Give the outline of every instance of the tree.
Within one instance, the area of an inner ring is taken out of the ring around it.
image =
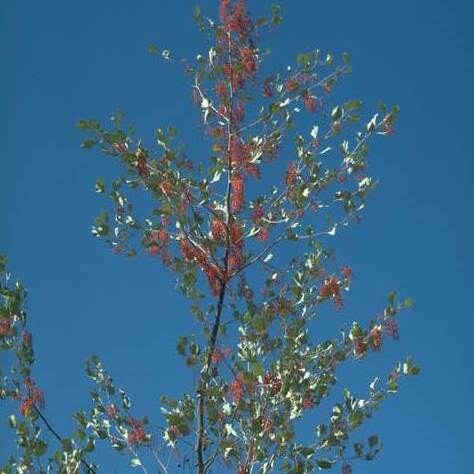
[[[332,92],[350,71],[349,56],[345,52],[340,62],[318,50],[298,54],[296,65],[280,73],[265,74],[264,60],[268,52],[259,46],[263,32],[275,29],[281,22],[281,9],[273,4],[269,17],[251,19],[244,0],[219,0],[219,21],[210,20],[196,6],[195,17],[199,30],[210,38],[211,48],[191,64],[153,46],[149,51],[169,62],[182,65],[190,79],[193,99],[200,112],[204,132],[211,142],[211,158],[202,162],[188,157],[174,127],[156,130],[156,146],[146,146],[132,127],[123,126],[123,114],[117,112],[108,128],[95,119],[80,120],[78,126],[88,134],[84,148],[96,147],[120,163],[123,174],[109,185],[99,178],[95,190],[112,201],[113,219],[105,211],[96,218],[91,232],[107,241],[115,253],[133,256],[142,251],[159,260],[178,278],[180,290],[191,301],[191,312],[202,331],[179,338],[176,351],[197,374],[197,384],[179,399],[161,397],[164,426],[154,435],[147,419],[134,416],[128,394],[116,387],[96,355],[86,362],[86,374],[94,383],[91,409],[73,414],[79,428],[68,438],[61,437],[44,415],[43,395],[30,373],[34,358],[31,333],[27,332],[23,285],[11,282],[2,258],[0,333],[3,348],[16,357],[16,361],[2,377],[0,397],[19,402],[19,413],[8,417],[15,433],[19,454],[9,460],[1,472],[101,472],[100,463],[94,456],[96,442],[103,441],[130,458],[130,465],[147,472],[147,467],[163,472],[308,473],[341,465],[343,474],[350,474],[354,460],[372,460],[382,447],[376,434],[363,444],[352,436],[398,386],[399,376],[419,373],[410,357],[394,366],[383,385],[377,377],[361,399],[344,387],[340,396],[333,394],[338,366],[353,360],[361,360],[382,349],[384,338],[398,339],[397,314],[412,304],[410,299],[400,302],[395,292],[389,294],[387,306],[367,324],[353,322],[344,326],[337,337],[318,341],[314,328],[326,304],[341,310],[352,279],[351,267],[338,265],[326,241],[352,223],[357,222],[376,181],[367,175],[368,142],[375,136],[391,136],[399,108],[382,105],[360,131],[353,130],[360,121],[361,101],[351,99],[335,105]],[[318,407],[325,401],[333,403],[330,419],[320,419],[312,436],[300,432],[300,419],[318,415]],[[281,177],[264,192],[266,172],[272,166]],[[166,463],[165,450],[173,450],[179,460],[176,467]],[[42,435],[48,429],[60,443],[50,446]],[[145,210],[141,194],[151,197],[152,206]],[[307,127],[310,116],[312,125],[306,134],[295,129]]]

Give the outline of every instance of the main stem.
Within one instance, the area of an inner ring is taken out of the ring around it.
[[[207,350],[207,356],[206,361],[202,369],[197,391],[198,404],[197,425],[197,436],[195,450],[197,461],[196,465],[197,469],[197,474],[205,474],[207,468],[203,453],[205,432],[205,403],[207,379],[212,363],[212,356],[215,350],[221,321],[223,308],[228,282],[228,263],[231,246],[230,233],[230,227],[232,216],[231,198],[232,192],[232,163],[231,150],[232,126],[233,96],[233,86],[231,77],[228,83],[230,100],[227,124],[227,174],[226,207],[227,211],[226,220],[226,245],[224,259],[223,281],[218,298],[216,314]],[[228,58],[230,66],[232,67],[232,40],[230,30],[227,34],[228,40]]]

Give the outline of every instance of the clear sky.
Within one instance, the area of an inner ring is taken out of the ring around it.
[[[190,155],[199,136],[197,115],[191,112],[188,85],[179,70],[162,64],[146,52],[150,42],[191,57],[206,47],[192,20],[192,2],[173,0],[112,1],[0,0],[0,145],[0,250],[9,256],[11,268],[30,289],[29,312],[38,358],[36,377],[46,393],[48,416],[60,432],[67,433],[73,425],[69,417],[71,411],[88,405],[89,383],[83,374],[83,360],[92,353],[99,354],[119,385],[125,387],[134,398],[138,415],[158,416],[158,397],[163,392],[178,394],[191,385],[191,377],[175,354],[176,337],[189,331],[190,321],[186,302],[174,289],[173,277],[150,258],[127,259],[113,254],[90,234],[91,221],[107,204],[93,193],[97,176],[112,176],[118,171],[107,158],[80,149],[81,134],[73,127],[78,119],[91,116],[107,119],[118,107],[126,112],[142,136],[150,140],[153,128],[175,124],[184,134]],[[400,0],[396,2],[283,0],[284,22],[279,32],[267,41],[274,51],[272,64],[287,65],[299,51],[318,47],[338,53],[350,50],[355,73],[340,86],[348,97],[363,98],[368,114],[379,99],[400,104],[401,113],[394,137],[373,148],[371,171],[381,182],[370,202],[362,224],[351,229],[333,241],[340,258],[354,268],[355,282],[345,311],[337,319],[367,318],[383,306],[387,292],[395,288],[414,297],[415,305],[401,316],[401,340],[355,369],[367,380],[410,351],[421,364],[423,374],[403,382],[399,395],[387,402],[370,426],[384,439],[385,450],[375,462],[362,464],[356,472],[393,474],[446,473],[472,473],[473,425],[473,304],[474,289],[472,244],[473,218],[470,186],[473,172],[472,147],[474,4],[471,0]],[[6,422],[0,422],[0,460],[5,459]],[[216,1],[205,0],[202,7],[214,16]],[[259,12],[272,2],[252,0]]]

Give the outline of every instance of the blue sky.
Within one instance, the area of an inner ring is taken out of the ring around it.
[[[73,127],[78,119],[91,116],[105,119],[121,108],[143,136],[150,139],[153,128],[176,124],[191,147],[200,139],[196,114],[191,113],[187,79],[146,52],[150,42],[190,57],[206,48],[192,21],[192,2],[165,0],[79,2],[4,0],[0,3],[0,88],[3,92],[0,113],[0,179],[0,251],[8,254],[11,268],[30,288],[29,312],[38,358],[36,375],[47,396],[47,414],[60,432],[71,430],[70,412],[88,404],[89,384],[83,374],[83,359],[97,352],[121,386],[125,387],[135,399],[138,414],[158,415],[158,397],[162,392],[179,393],[191,384],[191,377],[175,354],[175,339],[191,328],[187,304],[175,290],[172,277],[148,257],[131,260],[115,256],[89,233],[92,220],[106,204],[95,196],[94,183],[97,176],[111,176],[117,171],[107,159],[80,149],[81,134]],[[272,64],[287,65],[299,51],[316,47],[338,53],[349,50],[355,71],[342,85],[348,96],[364,99],[368,114],[380,98],[400,105],[402,112],[393,138],[373,148],[371,171],[381,182],[369,205],[362,224],[337,237],[333,244],[341,260],[351,264],[357,277],[345,311],[338,319],[367,318],[383,306],[387,292],[394,288],[414,297],[414,308],[402,315],[401,341],[354,371],[368,379],[410,351],[421,364],[423,374],[404,383],[399,395],[385,405],[371,424],[384,440],[385,450],[379,459],[358,469],[365,473],[469,473],[474,418],[473,393],[472,298],[474,292],[470,187],[473,171],[471,136],[474,29],[474,5],[470,0],[374,2],[369,0],[328,2],[304,0],[284,0],[284,25],[268,41],[274,52]],[[216,2],[205,0],[202,7],[213,16]],[[253,0],[259,11],[270,2]],[[7,435],[4,423],[0,427],[0,441]],[[0,461],[8,455],[0,442]]]

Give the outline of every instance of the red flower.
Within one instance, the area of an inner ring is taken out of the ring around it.
[[[263,242],[267,241],[269,237],[269,232],[268,228],[264,227],[263,229],[262,227],[257,235],[257,237],[258,239]]]
[[[286,81],[285,86],[288,92],[293,92],[298,89],[299,85],[297,80],[295,79],[290,79]]]
[[[192,244],[185,238],[180,239],[180,244],[181,252],[183,256],[186,260],[190,261],[194,260],[194,259],[196,255],[196,250]]]
[[[382,324],[383,331],[390,336],[397,340],[399,339],[399,334],[398,325],[397,321],[394,318],[390,317],[384,320]]]
[[[145,443],[147,440],[147,435],[144,429],[144,423],[131,417],[127,419],[127,423],[131,428],[127,436],[127,440],[129,444],[134,445]]]
[[[295,184],[297,176],[297,168],[295,163],[291,162],[288,167],[288,169],[286,175],[286,184],[289,188]]]
[[[352,469],[351,465],[345,464],[347,465],[343,465],[342,470],[342,474],[352,474]]]
[[[232,220],[230,224],[230,239],[233,244],[239,247],[243,247],[243,238],[242,240],[243,234],[242,229],[240,223],[236,220]]]
[[[326,280],[320,290],[320,297],[323,299],[333,298],[335,302],[336,309],[341,309],[343,305],[343,302],[340,289],[339,283],[336,277],[333,276]]]
[[[303,409],[308,410],[313,408],[314,406],[312,399],[309,396],[302,401],[302,405]]]
[[[248,47],[245,47],[241,49],[240,53],[243,61],[243,65],[244,69],[247,73],[247,74],[251,75],[255,74],[257,67],[256,58],[254,50]]]
[[[2,319],[0,322],[0,336],[8,336],[11,330],[11,321],[7,319]]]
[[[148,247],[148,251],[149,255],[154,256],[158,255],[160,252],[160,248],[156,243],[153,243]]]
[[[107,407],[106,412],[108,416],[108,417],[113,418],[117,415],[117,411],[115,406],[112,404]]]
[[[346,182],[347,178],[346,174],[343,172],[339,172],[337,176],[337,179],[339,183],[343,183]]]
[[[262,208],[261,205],[256,205],[253,210],[253,212],[251,218],[252,222],[256,223],[259,220],[263,217],[264,213]]]
[[[121,154],[125,153],[128,149],[128,144],[124,142],[115,142],[112,146],[117,153]]]
[[[224,222],[220,219],[216,218],[214,218],[211,223],[211,231],[212,237],[216,240],[220,240],[225,238],[226,232],[226,226]]]
[[[219,82],[216,86],[216,92],[217,94],[221,99],[226,96],[227,90],[226,86],[223,82]]]
[[[266,386],[271,389],[270,390],[272,395],[275,395],[280,392],[282,387],[282,383],[280,378],[270,373],[266,373],[263,381],[265,386]]]
[[[238,374],[234,381],[231,383],[229,387],[231,394],[234,403],[238,403],[241,399],[244,393],[244,387],[243,376],[242,374]]]
[[[382,338],[379,329],[375,328],[374,328],[370,331],[370,335],[374,350],[378,351],[381,350],[382,346]]]
[[[29,332],[25,331],[22,336],[22,341],[25,346],[30,347],[32,344],[32,334]]]
[[[304,104],[306,108],[310,113],[314,113],[316,110],[317,105],[316,101],[314,97],[308,94],[307,93],[304,97]]]
[[[346,280],[351,280],[353,276],[353,272],[351,267],[349,266],[343,266],[340,270]]]
[[[244,181],[241,174],[238,173],[233,175],[231,179],[231,183],[233,192],[232,197],[232,212],[239,212],[243,208],[244,204]]]
[[[358,338],[353,341],[354,353],[355,357],[362,357],[365,353],[366,347],[366,343],[360,338]]]

